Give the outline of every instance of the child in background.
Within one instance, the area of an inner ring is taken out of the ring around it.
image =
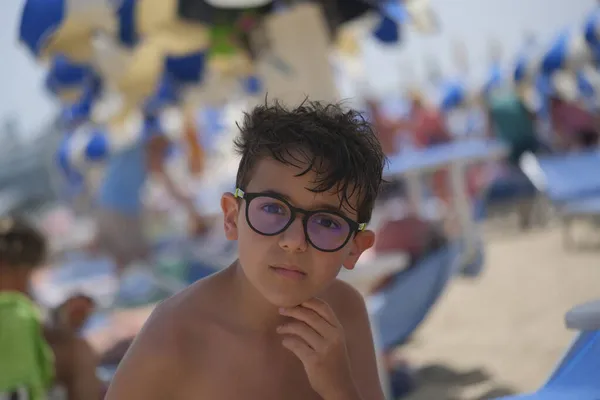
[[[72,314],[78,321],[71,318],[67,313],[61,312],[54,313],[57,317],[52,325],[43,326],[40,311],[28,294],[31,275],[34,271],[45,259],[47,248],[46,240],[42,234],[23,220],[11,218],[2,218],[0,224],[0,395],[6,395],[10,399],[45,399],[49,390],[56,384],[66,388],[69,400],[92,400],[101,398],[100,384],[95,375],[96,357],[88,344],[76,335],[75,329],[81,325],[80,315]],[[59,309],[65,311],[79,300],[72,300]]]

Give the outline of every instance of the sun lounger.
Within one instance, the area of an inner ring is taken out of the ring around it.
[[[570,232],[571,223],[578,219],[600,219],[600,175],[592,172],[600,169],[600,151],[584,151],[578,153],[540,157],[529,155],[523,159],[521,166],[523,170],[540,191],[544,193],[554,206],[563,224],[563,235],[565,245],[569,246],[573,244]]]
[[[566,324],[568,328],[580,331],[578,335],[565,355],[553,372],[547,383],[534,394],[505,397],[501,400],[600,400],[600,299],[592,302],[578,306],[569,311],[566,316]]]
[[[406,341],[424,319],[445,289],[452,276],[458,268],[457,262],[460,258],[460,246],[451,244],[435,252],[413,266],[401,271],[394,277],[394,281],[380,292],[368,298],[368,306],[379,335],[381,346],[384,350],[388,350]]]

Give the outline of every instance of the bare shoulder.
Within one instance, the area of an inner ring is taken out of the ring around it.
[[[199,347],[203,343],[202,329],[196,329],[204,324],[190,324],[190,314],[198,315],[198,302],[195,301],[202,289],[201,284],[191,286],[180,293],[164,301],[157,306],[134,341],[121,363],[114,377],[106,397],[107,400],[122,399],[156,399],[171,398],[174,392],[179,390],[185,379],[185,363],[190,344]]]
[[[347,328],[356,322],[361,323],[359,317],[363,316],[368,319],[364,298],[354,287],[343,281],[339,280],[335,280],[323,295],[323,299],[329,304],[344,327]]]
[[[344,330],[347,348],[355,383],[363,398],[377,400],[384,398],[379,378],[372,332],[369,317],[363,296],[353,287],[345,282],[336,279],[323,296],[323,300],[328,303],[333,310]]]

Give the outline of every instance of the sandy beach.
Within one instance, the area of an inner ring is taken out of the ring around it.
[[[449,289],[409,344],[398,350],[416,369],[421,386],[408,400],[463,400],[488,399],[510,394],[532,391],[541,386],[574,337],[574,333],[564,327],[564,314],[573,306],[600,296],[600,253],[589,251],[569,251],[563,248],[559,229],[549,228],[539,232],[505,234],[487,238],[487,259],[485,272],[475,280],[457,279],[450,285]]]

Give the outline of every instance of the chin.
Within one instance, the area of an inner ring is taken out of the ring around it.
[[[267,291],[262,291],[262,294],[268,302],[272,304],[277,307],[289,308],[297,306],[308,300],[314,296],[289,293],[275,293],[272,291],[265,290]]]

